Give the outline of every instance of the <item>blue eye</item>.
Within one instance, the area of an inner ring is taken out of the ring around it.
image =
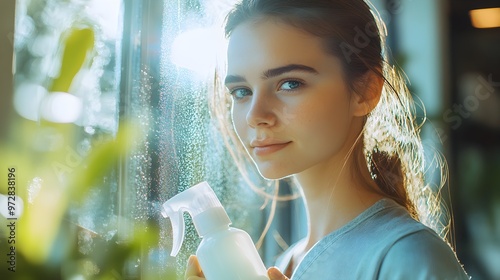
[[[288,80],[290,81],[286,81],[280,85],[280,90],[288,90],[288,91],[297,89],[298,88],[303,85],[303,83],[299,81],[293,80]]]
[[[251,95],[251,91],[249,89],[243,88],[237,88],[232,90],[231,89],[230,93],[233,97],[236,100],[240,100],[249,95]]]

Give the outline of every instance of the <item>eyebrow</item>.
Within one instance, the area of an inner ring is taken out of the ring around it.
[[[298,71],[305,72],[313,74],[318,74],[318,71],[311,67],[305,65],[299,64],[291,64],[284,66],[266,70],[262,75],[261,78],[263,79],[267,79],[271,78],[290,72],[294,71]],[[225,83],[226,85],[231,83],[246,82],[246,80],[243,76],[237,75],[228,75],[225,79]]]

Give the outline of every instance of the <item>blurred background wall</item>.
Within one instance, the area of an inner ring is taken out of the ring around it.
[[[440,1],[387,1],[386,6],[395,13],[394,21],[389,22],[389,27],[395,36],[391,41],[396,58],[409,77],[414,94],[421,98],[426,108],[430,123],[434,128],[442,143],[442,150],[448,161],[450,173],[449,180],[450,208],[453,212],[453,235],[458,255],[473,279],[500,279],[500,182],[500,9],[500,1],[478,1],[462,0]],[[429,139],[429,131],[424,129],[423,137]]]

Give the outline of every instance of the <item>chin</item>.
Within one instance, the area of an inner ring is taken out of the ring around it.
[[[266,179],[271,180],[277,180],[282,179],[293,176],[295,174],[294,173],[281,169],[281,170],[274,168],[267,167],[257,166],[257,168],[261,176]]]

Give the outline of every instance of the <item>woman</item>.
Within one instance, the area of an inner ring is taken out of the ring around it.
[[[308,236],[290,248],[278,259],[277,266],[268,270],[271,279],[468,279],[451,248],[436,232],[442,230],[437,221],[439,200],[424,183],[423,147],[414,120],[414,107],[409,93],[402,80],[384,60],[383,29],[364,0],[243,0],[227,17],[226,34],[229,38],[227,71],[225,85],[232,98],[232,120],[238,139],[263,177],[270,179],[292,177],[303,195],[308,217]],[[186,274],[187,279],[202,279],[203,275],[196,258],[191,256]]]

